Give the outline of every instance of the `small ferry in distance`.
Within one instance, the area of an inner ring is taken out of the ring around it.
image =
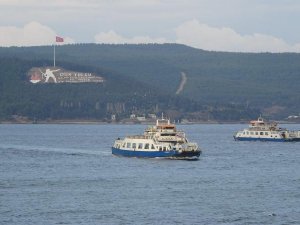
[[[243,141],[266,141],[283,142],[300,141],[300,131],[290,131],[284,128],[280,128],[277,123],[273,122],[274,123],[268,123],[264,121],[262,117],[260,117],[256,120],[250,121],[249,129],[245,129],[241,131],[239,131],[234,135],[234,139],[236,140]]]
[[[189,142],[186,137],[184,132],[177,130],[175,124],[170,123],[170,120],[162,118],[156,121],[156,126],[152,126],[146,129],[143,135],[128,136],[123,139],[118,138],[114,143],[112,150],[112,154],[122,156],[132,157],[151,158],[165,158],[176,159],[197,160],[201,153],[201,151],[196,143]]]

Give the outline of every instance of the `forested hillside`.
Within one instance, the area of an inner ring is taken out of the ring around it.
[[[99,84],[46,84],[34,86],[26,81],[26,73],[32,66],[48,66],[52,64],[53,52],[53,46],[38,47],[10,48],[0,48],[1,111],[2,118],[11,115],[17,114],[41,118],[110,118],[110,114],[115,113],[122,117],[128,116],[132,112],[143,113],[169,111],[181,118],[186,117],[203,120],[206,118],[220,120],[229,120],[246,119],[256,116],[261,112],[270,118],[283,118],[291,114],[299,114],[300,110],[300,54],[287,53],[283,54],[260,53],[260,54],[209,52],[175,44],[117,45],[76,44],[56,47],[57,64],[68,69],[93,71],[107,78],[105,85]],[[181,79],[181,72],[185,72],[187,79],[185,85],[179,95],[175,94]]]
[[[133,112],[140,114],[144,113],[157,111],[161,108],[166,108],[165,105],[171,108],[178,108],[177,104],[180,104],[180,101],[150,88],[143,84],[130,78],[124,78],[111,73],[102,71],[99,69],[88,68],[89,70],[100,74],[105,73],[106,83],[58,84],[53,83],[43,84],[33,84],[28,81],[27,72],[33,66],[49,65],[50,61],[11,59],[2,59],[0,61],[0,118],[7,119],[13,116],[23,116],[32,119],[95,119],[110,120],[111,114],[117,114],[119,118],[126,117]],[[73,64],[63,64],[61,65],[65,68],[85,71],[87,68]],[[184,105],[191,104],[188,100]]]

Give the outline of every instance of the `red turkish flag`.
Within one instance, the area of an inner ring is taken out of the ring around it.
[[[64,42],[64,39],[62,37],[56,36],[56,42]]]

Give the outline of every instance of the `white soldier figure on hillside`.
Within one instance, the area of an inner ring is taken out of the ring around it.
[[[42,72],[43,77],[45,77],[45,82],[46,84],[49,80],[49,78],[52,78],[56,84],[57,82],[55,75],[54,76],[53,72],[56,72],[60,70],[61,69],[54,70],[50,70],[48,67],[45,72],[44,74],[41,70],[41,74]]]

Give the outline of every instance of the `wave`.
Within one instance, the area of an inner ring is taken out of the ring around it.
[[[41,146],[31,146],[21,145],[7,144],[3,145],[4,144],[0,145],[0,151],[8,151],[6,150],[13,151],[30,151],[45,152],[60,153],[64,154],[77,156],[82,155],[111,155],[111,149],[109,148],[106,149],[100,148],[96,150],[88,149],[68,148],[53,147]]]

